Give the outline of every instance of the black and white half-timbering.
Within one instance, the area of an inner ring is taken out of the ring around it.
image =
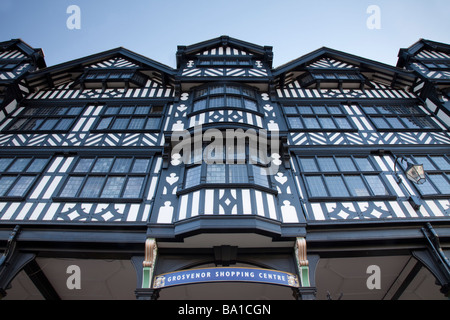
[[[0,295],[5,299],[172,299],[176,300],[285,299],[445,299],[450,291],[450,45],[424,39],[400,51],[397,67],[323,47],[280,66],[273,66],[273,49],[224,36],[176,49],[176,66],[169,67],[121,47],[47,68],[42,50],[32,48],[20,40],[0,42]],[[418,184],[412,181],[410,169],[424,170]]]

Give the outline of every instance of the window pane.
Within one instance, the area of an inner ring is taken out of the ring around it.
[[[84,107],[70,107],[67,113],[67,115],[78,115],[82,112],[83,108]]]
[[[132,159],[130,158],[117,158],[112,169],[112,172],[117,173],[128,173],[131,165]]]
[[[328,114],[328,112],[325,106],[313,106],[313,110],[315,114]]]
[[[11,190],[8,194],[8,196],[14,197],[13,196],[23,197],[28,189],[35,179],[35,177],[25,176],[19,178],[19,179]]]
[[[352,195],[353,196],[357,197],[368,196],[370,195],[361,177],[362,176],[345,176],[345,179]]]
[[[316,162],[314,158],[301,158],[300,160],[304,172],[320,172],[316,164]]]
[[[249,89],[243,88],[242,91],[243,95],[246,96],[250,97],[251,98],[256,98],[255,91],[251,89]]]
[[[128,124],[130,120],[129,118],[116,118],[112,127],[112,129],[116,130],[120,130],[127,129]]]
[[[237,165],[229,165],[229,182],[232,183],[248,183],[248,178],[247,165],[241,165],[235,164]]]
[[[320,167],[322,172],[335,172],[339,171],[338,168],[337,168],[333,158],[329,157],[321,157],[319,158],[318,159],[319,165]]]
[[[108,128],[113,118],[112,117],[108,117],[106,118],[102,118],[98,125],[97,124],[97,129],[99,130],[103,130]]]
[[[58,119],[47,119],[39,129],[40,130],[52,130],[58,121]]]
[[[5,171],[8,166],[10,165],[13,160],[12,158],[3,158],[1,159],[0,160],[0,172],[1,172]]]
[[[307,176],[306,179],[311,195],[311,197],[324,197],[328,196],[327,192],[326,190],[321,176]]]
[[[92,172],[96,172],[96,173],[100,172],[104,173],[109,172],[111,166],[113,161],[113,158],[99,158],[96,163],[93,169],[92,168]]]
[[[300,114],[304,115],[309,114],[313,114],[313,111],[311,107],[309,106],[300,106],[298,110],[299,110]]]
[[[230,107],[241,108],[242,106],[242,102],[241,98],[235,97],[227,97],[227,106]]]
[[[335,120],[337,124],[340,129],[352,129],[352,127],[350,123],[347,118],[339,117],[337,117],[333,119]]]
[[[429,180],[426,180],[425,183],[424,183],[420,185],[416,185],[417,189],[418,188],[422,195],[429,195],[436,194],[438,193],[434,187],[431,184]]]
[[[361,171],[374,171],[374,167],[373,166],[370,162],[368,158],[354,158],[355,161],[359,167]]]
[[[147,172],[150,160],[148,159],[136,159],[133,166],[132,171],[132,173],[145,173]]]
[[[222,165],[212,164],[207,166],[207,183],[225,183],[225,165]]]
[[[144,115],[149,114],[150,110],[150,106],[138,106],[135,111],[135,114]]]
[[[16,177],[13,177],[5,176],[0,178],[0,196],[4,196],[8,189],[9,189],[16,179]]]
[[[440,174],[429,174],[428,177],[433,183],[440,192],[442,194],[450,194],[450,185],[444,175]]]
[[[121,107],[108,107],[105,113],[105,115],[114,115],[118,113],[120,108]]]
[[[89,177],[86,182],[80,195],[81,198],[94,198],[98,197],[104,183],[105,178],[103,177]]]
[[[349,172],[354,171],[358,171],[355,166],[351,158],[347,158],[341,157],[343,158],[336,158],[336,161],[339,167],[340,171]]]
[[[25,126],[25,124],[24,126],[25,122],[29,119],[23,118],[18,120],[10,127],[9,131],[10,130],[24,130]]]
[[[185,188],[189,188],[197,185],[200,184],[201,174],[201,166],[199,166],[192,168],[188,169],[186,175]]]
[[[66,113],[69,109],[68,107],[57,107],[59,108],[55,108],[55,113],[53,114],[60,115],[65,115]]]
[[[302,123],[300,118],[290,117],[289,116],[288,120],[291,127],[291,128],[296,129],[302,129],[303,127]]]
[[[416,128],[430,129],[434,129],[435,127],[433,124],[432,120],[426,117],[408,117],[403,119],[410,121],[407,123],[411,123],[411,127]]]
[[[305,123],[305,127],[309,129],[320,129],[320,126],[316,118],[304,117],[303,119]]]
[[[266,171],[264,171],[268,169],[264,168],[255,166],[251,166],[253,167],[254,180],[256,184],[266,187],[269,187],[268,176]]]
[[[252,101],[253,100],[244,99],[244,104],[245,108],[253,111],[257,111],[257,106],[256,102]]]
[[[123,196],[123,198],[138,198],[140,197],[144,179],[143,177],[131,177],[133,178],[129,178]]]
[[[121,72],[111,72],[109,78],[110,79],[119,79],[121,75]]]
[[[97,74],[94,76],[98,79],[105,79],[109,76],[108,75],[107,73],[99,73],[101,74]]]
[[[147,130],[154,130],[159,129],[160,122],[160,118],[148,118],[145,128]]]
[[[21,129],[26,130],[37,130],[39,126],[43,123],[44,120],[42,119],[32,119],[24,125]]]
[[[384,114],[394,114],[390,107],[388,106],[378,106],[376,107],[379,113]]]
[[[143,126],[144,128],[145,118],[133,118],[130,123],[128,127],[128,129],[133,130],[139,130],[143,128]]]
[[[240,88],[241,87],[231,86],[227,85],[226,88],[226,93],[236,94],[240,94],[241,93]]]
[[[194,104],[193,109],[194,113],[196,111],[204,110],[206,108],[207,100],[205,99],[197,101]]]
[[[225,102],[224,97],[211,97],[209,101],[209,108],[220,108],[224,106],[225,104]]]
[[[121,109],[119,114],[124,115],[132,115],[134,112],[135,107],[133,106],[123,106]]]
[[[365,176],[365,180],[366,179],[369,186],[375,196],[380,196],[389,195],[389,192],[384,185],[379,176],[371,175]]]
[[[286,114],[297,114],[297,108],[295,107],[284,107],[284,110]]]
[[[125,177],[110,177],[108,179],[101,195],[102,198],[119,198],[121,193],[122,188],[125,181]]]
[[[129,72],[125,72],[127,73],[122,73],[120,77],[122,79],[127,79],[132,77],[133,75],[133,73]]]
[[[401,129],[405,128],[404,124],[397,118],[389,117],[385,119],[389,122],[393,129]]]
[[[221,94],[225,93],[225,90],[223,85],[219,86],[211,86],[210,89],[210,94]],[[223,61],[218,60],[219,64],[223,64]]]
[[[161,114],[164,110],[164,106],[153,106],[150,111],[151,114]]]
[[[343,113],[340,107],[338,106],[328,106],[329,113],[334,114],[340,115],[338,114],[343,114]]]
[[[20,172],[24,171],[25,167],[30,163],[31,159],[29,158],[19,158],[15,160],[13,164],[8,170],[8,172]]]
[[[336,127],[335,123],[334,123],[332,118],[330,118],[320,117],[319,120],[321,125],[323,129],[336,129]]]
[[[378,129],[387,129],[391,127],[387,123],[384,118],[376,117],[372,117],[374,118],[371,118],[373,122]]]
[[[428,158],[426,157],[415,156],[414,158],[417,164],[423,164],[424,168],[425,171],[430,170],[436,170],[436,168]]]
[[[94,159],[90,158],[86,159],[85,157],[84,159],[80,159],[75,169],[74,168],[74,172],[78,173],[83,172],[89,172],[89,170],[94,161]]]
[[[57,130],[68,130],[72,124],[73,120],[73,119],[68,118],[64,118],[62,119],[61,119],[54,129]]]
[[[433,156],[431,157],[433,161],[436,164],[440,170],[450,170],[450,164],[446,159],[446,158],[439,156]]]
[[[27,170],[27,172],[41,172],[47,163],[48,161],[48,159],[34,159],[32,163]]]
[[[347,189],[341,176],[325,176],[325,180],[329,191],[330,191],[330,196],[335,197],[346,197],[350,196],[350,195]]]

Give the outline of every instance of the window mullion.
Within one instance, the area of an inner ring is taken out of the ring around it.
[[[366,188],[366,189],[369,193],[370,197],[372,197],[376,196],[366,179],[366,175],[362,173],[359,174]],[[378,174],[379,177],[382,182],[383,180],[380,174]],[[385,185],[384,187],[386,188]]]

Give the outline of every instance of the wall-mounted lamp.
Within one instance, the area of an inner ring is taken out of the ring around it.
[[[394,169],[394,172],[397,179],[398,183],[403,183],[402,179],[397,171],[397,166],[399,163],[399,161],[406,163],[407,166],[405,170],[406,175],[409,180],[416,184],[422,184],[426,182],[426,177],[424,168],[422,164],[418,165],[413,164],[403,157],[398,158],[396,157]],[[420,199],[418,197],[410,195],[409,201],[415,210],[420,209],[421,205]]]

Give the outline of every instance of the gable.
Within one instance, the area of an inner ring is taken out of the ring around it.
[[[314,69],[356,69],[357,67],[351,64],[342,61],[327,57],[324,57],[314,62],[307,65],[307,68]]]
[[[244,50],[239,49],[231,47],[232,46],[219,46],[210,49],[199,52],[195,55],[219,56],[241,56],[252,55],[252,54]]]
[[[429,50],[426,49],[422,50],[418,53],[416,55],[417,58],[422,59],[450,59],[450,54],[447,54],[447,53],[435,50]]]
[[[121,57],[116,57],[109,59],[89,65],[85,68],[89,68],[98,69],[103,68],[136,68],[140,67],[136,64],[128,60]]]
[[[6,50],[0,53],[0,60],[9,59],[25,59],[26,57],[26,55],[25,54],[18,50]]]
[[[176,73],[173,69],[160,63],[123,48],[122,47],[64,63],[41,70],[30,75],[27,78],[29,85],[36,91],[52,88],[71,83],[75,86],[79,85],[83,81],[89,82],[88,88],[96,88],[100,85],[93,83],[97,82],[101,84],[105,80],[110,80],[111,86],[107,84],[106,88],[115,87],[124,87],[123,82],[136,87],[144,87],[147,80],[150,79],[164,85],[162,86],[170,85],[173,81],[172,76]]]

